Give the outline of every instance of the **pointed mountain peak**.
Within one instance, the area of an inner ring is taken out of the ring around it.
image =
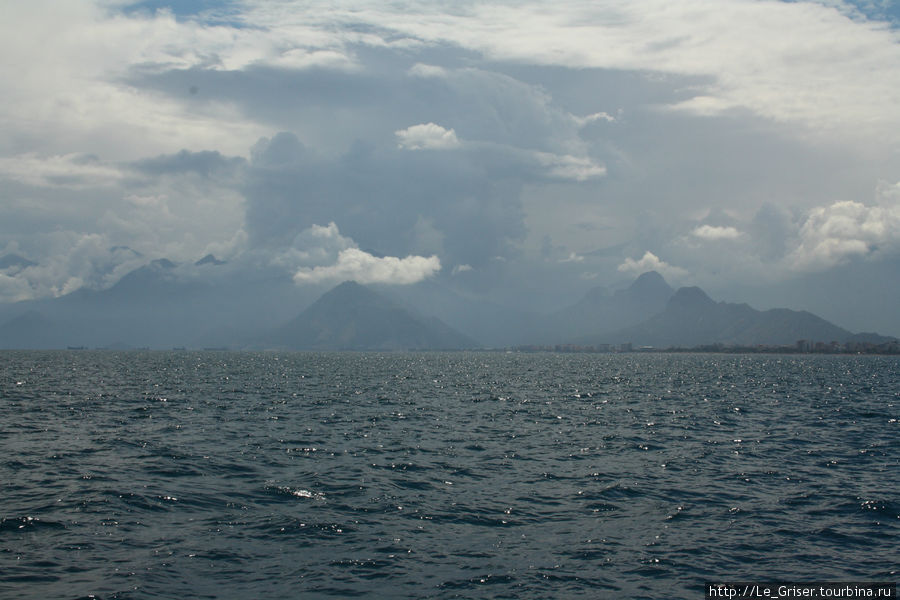
[[[109,248],[110,253],[114,253],[121,252],[130,254],[135,257],[142,257],[143,255],[139,252],[127,246],[123,245],[116,245]]]
[[[378,294],[364,285],[352,280],[348,280],[339,284],[324,294],[321,298],[332,297],[342,297],[346,298],[364,296],[377,296]]]
[[[695,286],[693,287],[683,287],[678,289],[669,301],[669,308],[693,309],[700,308],[706,308],[717,304],[700,288]]]
[[[650,271],[642,274],[629,286],[629,290],[642,292],[645,291],[668,291],[670,294],[673,290],[662,276],[657,271]]]
[[[282,327],[273,339],[277,344],[296,349],[344,350],[387,350],[469,348],[478,345],[434,317],[422,317],[411,312],[389,298],[354,281],[345,281],[327,292],[293,320]]]
[[[334,287],[331,291],[342,290],[342,291],[359,290],[368,289],[367,287],[359,283],[354,280],[347,280]]]
[[[205,256],[194,263],[196,267],[208,264],[217,265],[221,265],[226,264],[226,261],[218,260],[214,255],[210,253]]]
[[[162,259],[157,259],[150,262],[149,265],[154,268],[162,270],[169,270],[174,269],[176,265],[171,261],[165,258],[160,258]]]
[[[31,266],[35,266],[38,264],[17,254],[12,253],[0,257],[0,269],[5,269],[13,267],[19,269],[23,269]]]
[[[391,300],[370,288],[355,281],[349,280],[336,286],[321,296],[312,306],[327,306],[330,310],[339,309],[347,309],[351,307],[364,305],[386,307],[395,305]]]

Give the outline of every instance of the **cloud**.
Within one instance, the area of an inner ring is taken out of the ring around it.
[[[16,302],[29,299],[33,297],[33,291],[27,280],[22,277],[0,273],[0,302]]]
[[[47,297],[55,297],[70,293],[82,287],[99,289],[111,286],[124,274],[144,264],[146,260],[130,249],[120,246],[111,246],[108,236],[96,233],[86,234],[59,231],[30,237],[28,245],[35,244],[35,250],[43,251],[40,257],[33,252],[28,253],[35,261],[14,272],[10,270],[0,276],[0,298],[6,301],[17,301]]]
[[[356,243],[350,238],[343,236],[334,222],[330,222],[327,226],[313,225],[297,234],[288,248],[279,250],[273,257],[271,263],[293,271],[300,267],[309,268],[334,263],[337,259],[339,253],[347,249],[356,248]]]
[[[428,257],[412,255],[402,258],[387,256],[376,256],[370,252],[359,249],[354,240],[341,234],[337,224],[331,221],[327,226],[313,225],[296,235],[290,247],[276,252],[271,259],[271,264],[293,272],[293,280],[298,284],[307,284],[337,282],[352,280],[362,283],[410,284],[418,282],[439,272],[441,268],[440,259],[435,255]]]
[[[262,58],[260,62],[265,64],[284,68],[295,69],[321,68],[350,71],[356,71],[361,67],[354,58],[342,52],[334,50],[310,50],[306,48],[289,48],[272,57]]]
[[[559,262],[563,263],[570,262],[579,263],[584,261],[584,256],[578,254],[572,251],[567,257],[559,260]]]
[[[573,116],[573,119],[581,128],[591,123],[600,121],[610,123],[616,122],[617,118],[604,111],[594,113],[581,117]]]
[[[460,147],[460,143],[453,129],[446,129],[438,125],[430,123],[416,125],[394,132],[398,139],[398,147],[409,150],[438,149],[451,149]]]
[[[451,272],[452,275],[456,275],[473,270],[473,266],[466,264],[461,264],[454,266]]]
[[[440,261],[437,256],[426,257],[420,256],[409,256],[405,258],[389,257],[377,257],[356,248],[349,248],[339,252],[336,264],[298,270],[293,277],[296,283],[314,283],[353,280],[363,284],[375,283],[398,284],[413,284],[432,276],[441,269]]]
[[[16,273],[15,299],[57,296],[81,287],[100,289],[113,285],[120,276],[150,259],[165,257],[177,262],[192,262],[215,248],[219,257],[239,251],[243,245],[235,234],[242,230],[244,212],[243,199],[236,187],[247,161],[213,152],[181,152],[133,161],[116,162],[80,153],[58,155],[20,154],[0,159],[0,186],[4,191],[2,200],[6,218],[0,225],[0,244],[13,243],[38,265]],[[141,260],[109,249],[126,245],[144,256]]]
[[[807,2],[799,3],[693,0],[673,6],[665,0],[637,2],[561,3],[549,14],[539,2],[479,5],[451,15],[423,4],[406,7],[407,15],[380,13],[380,24],[430,42],[449,41],[497,60],[578,68],[624,69],[709,78],[687,99],[672,106],[701,115],[712,115],[741,108],[778,121],[795,121],[826,129],[834,127],[895,139],[900,116],[895,109],[900,95],[900,52],[895,33],[881,23],[852,19],[829,6]],[[863,99],[859,89],[870,90]]]
[[[717,226],[703,225],[696,228],[691,232],[693,236],[708,241],[729,240],[733,240],[742,236],[741,232],[735,228],[730,226]]]
[[[472,266],[473,273],[450,280],[461,287],[480,277],[486,289],[517,302],[530,302],[529,288],[578,289],[580,265],[559,262],[575,248],[599,279],[622,277],[617,268],[680,268],[697,281],[757,283],[841,264],[896,253],[895,202],[868,200],[878,179],[897,181],[900,134],[900,50],[896,27],[849,11],[847,3],[722,0],[560,1],[549,10],[539,1],[447,4],[415,0],[399,4],[318,0],[250,1],[156,10],[160,4],[97,0],[61,4],[38,0],[11,4],[0,24],[0,53],[18,58],[0,63],[0,243],[21,242],[21,252],[45,268],[4,284],[10,296],[51,294],[77,286],[103,286],[112,279],[105,260],[66,262],[81,236],[99,236],[97,250],[125,243],[150,258],[193,261],[207,252],[255,253],[260,263],[291,273],[338,267],[340,253],[354,249],[376,259],[438,256],[445,265]],[[565,248],[541,260],[541,239],[566,240]],[[638,258],[647,247],[681,267]],[[595,248],[617,248],[601,257]]]
[[[684,277],[689,273],[684,269],[671,265],[659,259],[656,255],[649,251],[646,251],[642,258],[638,260],[630,258],[626,258],[624,262],[618,266],[617,270],[623,273],[627,273],[633,275],[639,275],[649,271],[656,271],[668,279],[677,280]]]
[[[511,253],[511,244],[525,234],[519,197],[524,175],[531,173],[533,162],[505,159],[477,148],[450,152],[410,152],[393,148],[379,148],[360,142],[338,156],[325,156],[303,146],[294,134],[284,133],[257,143],[242,190],[246,199],[246,225],[252,247],[270,247],[273,251],[290,246],[298,233],[320,223],[339,222],[342,232],[369,252],[391,256],[426,255],[437,253],[451,264],[469,264],[478,269],[493,256]]]
[[[607,170],[605,166],[593,162],[588,158],[584,158],[567,155],[557,155],[538,151],[535,156],[540,164],[546,168],[550,176],[562,179],[569,179],[581,182],[585,180],[606,176]]]
[[[421,63],[417,63],[408,70],[408,72],[411,76],[425,78],[442,78],[447,76],[447,70],[439,66]]]
[[[900,250],[900,193],[896,198],[886,197],[882,206],[868,206],[856,201],[843,201],[811,210],[799,233],[799,244],[786,259],[791,268],[803,271],[821,270],[845,263],[854,258],[864,258],[893,254]]]
[[[97,156],[75,153],[61,155],[41,156],[32,152],[9,157],[0,157],[0,178],[4,178],[31,186],[70,188],[82,189],[115,185],[123,180],[126,176],[122,169],[114,165],[101,162]]]

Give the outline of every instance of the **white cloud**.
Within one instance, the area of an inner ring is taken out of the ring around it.
[[[876,257],[897,250],[896,204],[833,203],[837,198],[864,199],[878,176],[896,179],[900,141],[900,33],[884,24],[848,16],[841,1],[621,0],[477,3],[381,3],[370,0],[244,0],[186,15],[148,9],[120,11],[122,0],[87,0],[65,3],[37,0],[5,4],[0,29],[0,63],[0,207],[6,227],[1,241],[22,240],[31,259],[73,270],[33,271],[27,293],[53,293],[98,281],[81,267],[61,260],[76,242],[42,248],[33,233],[101,234],[105,244],[128,244],[151,257],[194,260],[210,248],[247,246],[245,229],[258,247],[251,208],[288,224],[281,247],[301,228],[336,219],[368,247],[380,238],[391,256],[436,257],[485,270],[472,246],[486,239],[481,256],[500,254],[532,234],[537,241],[553,227],[586,251],[599,235],[581,224],[606,227],[602,244],[652,248],[697,276],[706,271],[727,280],[748,259],[771,271],[823,269],[856,257]],[[291,130],[303,139],[304,168],[279,181],[260,164],[257,188],[246,173],[212,182],[199,175],[139,173],[127,161],[188,148],[244,156],[255,139]],[[278,257],[291,272],[337,267],[340,253],[358,247],[326,225],[324,238],[311,231]],[[731,227],[701,226],[692,209],[717,203],[751,211],[767,199],[791,216],[771,243],[748,222],[722,217]],[[393,142],[408,150],[466,149],[464,153],[420,153],[412,158],[429,170],[392,169],[397,153],[382,154]],[[635,239],[640,210],[671,226]],[[623,268],[675,268],[652,255],[623,262]],[[621,262],[610,258],[604,267],[588,261],[607,276]],[[24,289],[18,280],[3,283],[14,297]],[[449,190],[442,196],[420,181],[426,179]],[[332,161],[357,139],[352,152]],[[718,239],[717,253],[704,251]]]
[[[774,120],[792,120],[827,129],[838,127],[848,132],[861,127],[865,133],[896,140],[900,97],[900,46],[895,33],[881,24],[851,19],[830,7],[812,3],[744,2],[733,0],[690,0],[674,5],[667,0],[624,2],[611,0],[589,3],[560,2],[549,12],[542,3],[484,4],[450,16],[420,8],[404,18],[391,15],[394,27],[431,41],[450,40],[466,48],[480,50],[492,58],[542,64],[634,70],[711,77],[711,83],[699,86],[695,97],[678,106],[700,114],[715,114],[731,108],[744,108]]]
[[[882,205],[869,206],[853,201],[837,202],[829,206],[815,208],[810,212],[799,233],[799,245],[786,259],[791,268],[805,271],[820,270],[844,263],[853,258],[871,257],[894,253],[900,250],[900,193],[896,197],[886,196]]]
[[[584,256],[579,255],[575,252],[571,252],[568,257],[558,260],[563,263],[570,262],[579,263],[584,261]]]
[[[473,271],[473,266],[466,264],[460,264],[455,266],[454,266],[451,272],[452,275],[456,275],[464,272]]]
[[[656,271],[668,279],[675,280],[685,277],[688,273],[685,269],[671,265],[660,259],[650,251],[646,251],[642,258],[638,260],[628,258],[616,269],[620,272],[638,275],[650,271]]]
[[[313,67],[352,72],[360,69],[360,65],[350,56],[342,52],[331,50],[311,50],[304,48],[291,48],[278,55],[262,62],[274,66],[293,69],[305,69]]]
[[[834,7],[810,2],[745,2],[738,0],[687,0],[674,5],[668,0],[559,2],[549,11],[543,2],[466,4],[451,12],[442,3],[414,2],[400,4],[312,1],[275,3],[250,0],[240,3],[240,12],[223,8],[221,18],[177,18],[170,11],[119,13],[104,2],[61,3],[38,0],[7,5],[0,28],[0,54],[28,58],[0,64],[0,96],[4,97],[0,125],[10,140],[41,139],[57,153],[70,152],[76,140],[82,143],[79,151],[99,152],[113,146],[123,157],[150,146],[156,152],[170,152],[182,147],[215,147],[232,154],[245,150],[249,140],[266,134],[265,128],[225,102],[187,103],[129,85],[127,75],[136,68],[145,72],[236,71],[265,66],[303,70],[313,67],[331,70],[359,69],[354,47],[417,48],[450,44],[495,59],[519,63],[638,71],[703,77],[692,97],[675,106],[699,114],[716,114],[732,108],[744,108],[771,119],[804,122],[824,131],[835,128],[896,142],[900,126],[900,49],[896,31],[876,22],[850,18]],[[445,68],[418,63],[408,70],[415,77],[439,77]],[[578,121],[609,119],[608,113],[599,112]]]
[[[408,70],[408,74],[415,77],[426,78],[443,78],[447,76],[447,70],[439,66],[421,63],[417,63]]]
[[[18,301],[38,298],[62,296],[85,286],[97,289],[111,286],[126,273],[145,263],[146,259],[123,247],[112,247],[109,238],[102,234],[84,234],[68,231],[59,231],[32,237],[28,241],[41,249],[45,255],[37,256],[32,252],[27,253],[36,259],[36,264],[28,265],[12,274],[0,275],[0,299],[7,301]]]
[[[696,228],[692,231],[692,235],[698,238],[709,241],[728,240],[733,240],[741,237],[741,232],[735,228],[730,226],[719,226],[703,225]]]
[[[29,299],[33,297],[33,291],[24,277],[0,273],[0,302],[16,302]]]
[[[370,283],[407,284],[415,283],[433,275],[441,270],[440,259],[435,255],[428,257],[412,255],[402,258],[388,256],[378,257],[359,249],[352,239],[341,234],[336,224],[332,222],[326,226],[314,225],[298,234],[291,247],[277,255],[272,262],[277,265],[294,270],[293,280],[299,284],[353,280],[363,284]]]
[[[0,158],[0,187],[6,192],[1,201],[9,225],[0,237],[0,244],[14,242],[36,265],[16,273],[15,299],[36,298],[66,294],[81,286],[99,290],[115,283],[121,275],[146,261],[163,256],[177,262],[193,262],[214,248],[236,250],[234,232],[242,230],[245,200],[233,184],[243,162],[212,153],[182,153],[135,162],[111,162],[86,154],[44,155],[29,153]],[[136,261],[133,252],[123,256],[109,248],[126,245],[146,257]]]
[[[435,274],[441,267],[438,257],[409,256],[405,258],[389,257],[377,257],[356,248],[349,248],[339,252],[336,264],[300,269],[294,274],[294,281],[298,283],[315,283],[329,281],[342,281],[351,280],[364,284],[373,283],[410,284],[419,282]]]
[[[573,116],[573,118],[579,127],[583,127],[588,124],[599,121],[614,123],[617,119],[613,116],[603,111],[595,113],[583,117]]]
[[[330,222],[327,226],[313,225],[297,234],[290,247],[279,252],[272,259],[272,264],[294,271],[300,267],[309,268],[334,263],[339,253],[349,248],[356,248],[356,244],[351,238],[343,236],[334,222]]]
[[[570,155],[561,155],[542,152],[536,152],[535,155],[539,163],[547,169],[549,175],[553,177],[581,182],[586,180],[605,176],[607,171],[604,165],[594,163],[588,158],[578,157]]]
[[[688,0],[674,4],[670,0],[558,2],[549,11],[545,3],[534,0],[524,2],[467,4],[448,12],[441,3],[413,2],[400,5],[326,3],[307,2],[281,5],[276,9],[264,2],[255,2],[245,19],[273,33],[288,29],[332,31],[332,44],[349,42],[348,27],[365,23],[382,29],[380,36],[357,34],[356,41],[387,46],[398,37],[432,47],[448,43],[480,53],[492,60],[581,68],[615,69],[700,77],[694,96],[674,106],[696,114],[713,115],[735,108],[749,110],[770,119],[805,123],[820,131],[840,130],[897,142],[900,119],[896,107],[900,102],[900,51],[896,32],[881,23],[852,18],[824,2],[746,2],[739,0]],[[423,76],[428,70],[413,66],[413,73]]]
[[[451,149],[459,147],[460,143],[453,128],[447,129],[430,122],[425,124],[415,125],[403,130],[394,132],[398,139],[398,147],[409,150],[438,149]]]

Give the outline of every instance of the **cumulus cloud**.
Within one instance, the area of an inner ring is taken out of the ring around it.
[[[0,186],[4,191],[5,224],[0,225],[0,244],[14,244],[36,264],[13,275],[17,282],[5,282],[6,297],[20,300],[65,294],[81,287],[100,289],[113,285],[123,274],[151,259],[166,257],[177,262],[192,262],[214,249],[220,257],[240,250],[241,242],[235,234],[243,229],[244,201],[235,185],[246,161],[224,157],[217,152],[182,152],[130,162],[118,162],[78,153],[44,156],[33,152],[0,159]],[[116,250],[128,246],[129,252]]]
[[[629,257],[621,264],[616,268],[619,272],[637,275],[650,271],[656,271],[668,279],[673,280],[677,280],[684,277],[688,274],[685,269],[671,265],[660,259],[650,251],[646,251],[642,258],[638,260],[633,259]]]
[[[553,177],[572,180],[581,182],[586,180],[605,176],[607,171],[604,165],[594,163],[588,158],[565,155],[560,155],[542,152],[535,153],[535,155],[539,163],[546,168],[549,174]]]
[[[705,86],[697,86],[693,97],[676,106],[704,116],[736,108],[746,108],[768,118],[805,122],[818,127],[844,127],[848,132],[857,126],[880,137],[900,122],[896,110],[900,85],[900,74],[894,66],[900,62],[900,51],[894,33],[880,23],[851,19],[829,6],[812,3],[755,3],[715,0],[693,0],[674,7],[665,0],[641,2],[563,3],[550,15],[539,2],[526,2],[503,6],[481,5],[461,14],[442,14],[420,5],[415,19],[384,15],[383,23],[433,42],[449,39],[465,48],[476,49],[495,59],[583,68],[631,69],[710,78]],[[859,88],[871,91],[864,100],[858,94]]]
[[[557,262],[577,247],[602,277],[616,277],[616,269],[677,269],[652,254],[620,263],[621,249],[600,259],[591,247],[651,249],[698,276],[727,280],[753,261],[758,272],[824,269],[856,257],[877,257],[896,249],[895,204],[834,203],[834,199],[866,199],[878,177],[895,177],[900,126],[900,52],[896,28],[860,17],[849,18],[842,2],[746,2],[739,0],[560,1],[549,12],[541,2],[469,3],[457,10],[422,0],[393,4],[315,0],[182,5],[175,11],[101,0],[61,4],[38,0],[11,4],[0,26],[0,53],[20,58],[0,64],[0,201],[0,243],[22,240],[24,254],[46,269],[3,284],[9,296],[49,294],[110,281],[64,259],[83,235],[100,235],[106,246],[129,244],[150,259],[165,256],[176,261],[248,248],[287,272],[323,270],[366,258],[439,256],[447,265],[473,266],[474,273],[453,280],[460,285],[479,278],[520,298],[543,236],[551,232],[569,245],[544,263],[573,282],[577,265]],[[41,245],[51,232],[66,233],[70,242]],[[725,209],[721,220],[697,212],[708,207]],[[642,234],[646,213],[662,225]],[[744,220],[766,200],[777,206]]]
[[[439,66],[421,63],[417,63],[408,70],[408,74],[415,77],[428,78],[441,78],[447,76],[447,70]]]
[[[410,284],[418,282],[437,273],[441,268],[440,259],[435,255],[428,257],[412,255],[402,258],[387,256],[376,256],[370,252],[359,249],[354,240],[341,234],[336,223],[330,222],[327,226],[314,225],[300,232],[294,239],[291,247],[277,253],[272,259],[273,264],[293,271],[293,279],[297,284],[338,282],[352,280],[362,283]]]
[[[16,302],[29,299],[33,297],[33,291],[27,280],[23,277],[18,277],[14,275],[10,275],[0,272],[0,302]]]
[[[888,197],[883,205],[870,206],[854,201],[844,201],[813,209],[800,229],[798,246],[786,259],[793,268],[800,270],[823,270],[846,262],[851,259],[889,254],[897,251],[900,245],[900,199]]]
[[[6,301],[18,301],[46,297],[56,297],[70,293],[82,287],[98,289],[109,287],[126,273],[145,263],[146,259],[132,249],[121,246],[111,246],[108,236],[96,233],[84,234],[73,232],[60,231],[31,237],[27,243],[44,252],[39,258],[32,252],[27,253],[37,259],[16,270],[7,269],[0,279],[0,297]]]
[[[303,146],[293,134],[284,133],[258,143],[243,190],[246,198],[246,222],[251,246],[278,249],[291,246],[296,235],[314,225],[333,221],[340,224],[341,232],[354,240],[360,247],[383,255],[398,256],[438,254],[452,264],[468,264],[478,268],[495,255],[508,253],[511,241],[522,237],[524,230],[519,194],[522,184],[520,173],[529,173],[527,162],[505,163],[505,173],[486,154],[469,150],[449,153],[417,152],[389,149],[380,152],[360,142],[338,157],[323,156]]]
[[[452,275],[456,275],[473,270],[473,266],[466,264],[460,264],[453,267],[452,271]]]
[[[703,225],[696,228],[692,231],[692,235],[703,240],[711,241],[726,240],[733,240],[742,236],[741,232],[734,227],[728,226],[719,226]]]
[[[392,257],[376,257],[357,248],[349,248],[339,252],[336,264],[298,270],[293,277],[296,283],[313,283],[352,280],[360,283],[413,284],[428,278],[441,269],[439,257],[408,256],[404,258]]]
[[[289,247],[277,250],[271,257],[271,263],[276,266],[281,267],[293,272],[300,268],[310,269],[317,266],[322,266],[334,263],[341,251],[358,247],[351,238],[343,236],[334,221],[325,226],[315,224],[297,234]]]
[[[398,140],[398,147],[409,150],[440,149],[438,150],[458,148],[460,143],[453,129],[446,129],[434,123],[430,123],[416,125],[394,132]]]

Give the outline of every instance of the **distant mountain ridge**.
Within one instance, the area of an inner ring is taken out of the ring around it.
[[[477,347],[477,343],[434,317],[424,317],[417,315],[382,295],[356,282],[347,281],[330,290],[295,318],[268,336],[264,341],[277,347],[299,350],[416,350],[465,349]]]
[[[636,325],[619,329],[607,335],[593,335],[581,341],[612,343],[630,343],[641,346],[668,347],[691,347],[713,344],[748,346],[764,345],[779,346],[793,345],[800,340],[844,343],[855,341],[882,343],[894,339],[874,334],[855,334],[806,311],[796,311],[782,308],[759,311],[746,304],[716,302],[698,287],[682,287],[668,301],[664,311]]]
[[[297,286],[278,268],[233,278],[233,266],[220,267],[224,262],[209,254],[192,265],[157,259],[129,272],[110,288],[99,290],[83,288],[63,296],[0,305],[0,348],[133,347],[169,348],[180,347],[275,348],[317,350],[410,350],[488,347],[625,344],[662,348],[707,345],[794,345],[797,341],[882,344],[896,339],[869,333],[854,334],[809,312],[780,309],[759,311],[748,305],[713,301],[700,287],[673,289],[658,272],[643,273],[626,288],[610,292],[598,286],[573,304],[549,314],[533,313],[457,290],[447,281],[429,280],[408,286],[365,286],[347,281],[327,292],[317,286]],[[26,259],[8,254],[6,269],[20,269]]]
[[[654,271],[641,274],[629,287],[610,294],[603,288],[593,288],[577,303],[551,315],[550,324],[558,339],[566,339],[589,332],[593,334],[605,333],[628,326],[635,325],[664,310],[674,291],[660,274]]]
[[[96,290],[83,288],[62,296],[0,305],[0,348],[47,349],[83,346],[94,348],[117,346],[162,348],[181,347],[224,347],[239,349],[268,328],[291,317],[285,306],[304,306],[314,299],[315,290],[300,289],[290,281],[263,275],[252,281],[232,281],[225,278],[215,282],[179,278],[175,263],[165,259],[152,261],[129,272],[107,289]]]

